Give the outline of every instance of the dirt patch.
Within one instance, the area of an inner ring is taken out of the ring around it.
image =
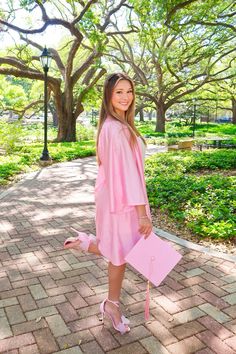
[[[194,175],[200,176],[203,175],[220,175],[218,174],[225,176],[236,176],[236,169],[224,170],[215,170],[205,169],[203,170],[202,170],[194,172]]]
[[[202,239],[198,236],[191,233],[186,227],[178,225],[173,221],[169,219],[167,215],[162,213],[158,210],[152,210],[152,217],[153,225],[165,231],[175,235],[181,238],[189,241],[212,249],[212,250],[229,254],[236,256],[236,237],[232,240],[222,240],[216,239],[214,240],[207,238]]]

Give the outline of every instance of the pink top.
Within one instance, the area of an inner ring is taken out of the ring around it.
[[[110,212],[114,213],[115,212],[125,211],[130,206],[147,204],[148,202],[146,192],[146,188],[144,180],[143,157],[141,143],[141,139],[138,139],[138,145],[133,152],[128,141],[128,128],[124,126],[119,122],[111,118],[107,118],[102,128],[99,138],[98,150],[101,163],[98,173],[95,189],[99,188],[99,185],[106,183],[109,189],[110,196],[109,201]]]

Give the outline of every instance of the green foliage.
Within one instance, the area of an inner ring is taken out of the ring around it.
[[[35,2],[32,0],[21,0],[20,2],[20,6],[25,7],[33,4]]]
[[[84,15],[79,23],[79,27],[80,29],[85,35],[89,40],[92,45],[98,45],[99,50],[103,50],[105,47],[104,48],[104,43],[106,39],[106,34],[99,31],[98,28],[99,25],[101,20],[101,12],[97,7],[96,12],[90,8]]]
[[[0,149],[0,153],[4,153],[4,155],[0,155],[0,184],[7,184],[9,180],[11,180],[19,173],[28,171],[37,168],[39,159],[42,154],[43,146],[43,123],[22,126],[19,122],[9,123],[0,120],[0,146],[4,151]],[[57,133],[56,128],[49,127],[48,132],[48,140],[49,138],[48,149],[53,161],[58,162],[71,160],[76,158],[90,156],[95,154],[94,128],[89,129],[77,123],[77,134],[79,142],[69,143],[57,143],[49,142],[55,139]]]
[[[145,122],[143,123],[135,122],[136,127],[138,128],[139,132],[145,136],[152,137],[150,136],[156,137],[161,136],[159,137],[164,137],[165,134],[163,133],[153,131],[155,130],[155,124],[152,122]]]
[[[19,173],[26,172],[33,169],[38,168],[38,162],[43,150],[43,144],[33,143],[29,143],[19,147],[13,153],[6,156],[0,156],[0,185],[6,184],[15,177],[15,175]],[[95,154],[95,141],[88,141],[86,142],[62,143],[49,143],[48,148],[50,155],[55,162],[61,162],[93,155]]]
[[[13,108],[17,110],[20,110],[24,108],[27,103],[27,95],[23,87],[16,81],[10,81],[4,77],[0,77],[0,87],[1,109],[4,110],[11,109]]]
[[[77,140],[79,141],[94,140],[95,133],[94,128],[88,128],[84,126],[81,124],[77,124],[76,129]]]
[[[197,124],[196,127],[197,130],[201,130],[201,131],[210,133],[215,134],[218,136],[223,135],[231,135],[236,136],[236,125],[230,124],[221,124],[209,123],[207,124]]]
[[[68,142],[60,143],[54,143],[50,144],[50,153],[53,158],[53,160],[59,162],[71,160],[78,158],[81,158],[89,156],[95,155],[95,144],[94,140],[90,140],[90,141],[73,142],[69,143]]]
[[[230,170],[236,169],[236,154],[235,150],[222,150],[198,152],[191,152],[187,151],[162,154],[157,154],[148,159],[146,163],[147,189],[149,197],[150,205],[155,208],[160,208],[163,212],[167,212],[170,217],[177,222],[183,223],[193,232],[201,237],[222,238],[235,237],[236,219],[235,213],[236,209],[236,176],[230,176]],[[225,170],[229,171],[227,174],[222,174]],[[210,169],[215,173],[210,174]]]
[[[141,123],[137,122],[135,123],[138,129],[142,135],[150,137],[165,137],[169,140],[174,137],[177,142],[177,138],[188,137],[192,137],[192,125],[185,126],[181,123],[173,121],[166,124],[166,134],[155,132],[155,122],[147,122]],[[232,136],[232,142],[236,142],[236,126],[232,124],[201,123],[197,123],[196,128],[195,135],[198,137],[205,136],[203,137],[220,136],[224,136],[228,135]]]
[[[11,153],[9,152],[14,151],[17,145],[23,137],[24,136],[23,131],[22,125],[18,122],[8,123],[4,120],[0,120],[0,147],[6,151],[6,153]]]

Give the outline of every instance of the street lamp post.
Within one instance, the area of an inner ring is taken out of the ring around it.
[[[193,114],[193,126],[192,137],[195,137],[196,121],[196,103],[194,100],[194,104],[193,109],[194,107]]]
[[[40,59],[44,72],[44,148],[42,154],[42,156],[40,158],[41,161],[48,161],[52,159],[50,158],[47,146],[47,115],[48,111],[47,102],[48,97],[47,88],[47,74],[50,66],[51,60],[51,56],[49,52],[46,47],[45,47],[40,57]]]

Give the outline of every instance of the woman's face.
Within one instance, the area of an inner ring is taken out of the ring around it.
[[[117,114],[123,118],[124,118],[125,111],[127,111],[133,100],[133,90],[131,84],[128,80],[123,80],[122,78],[116,85],[113,90],[113,92],[111,98],[111,102],[114,110]]]

